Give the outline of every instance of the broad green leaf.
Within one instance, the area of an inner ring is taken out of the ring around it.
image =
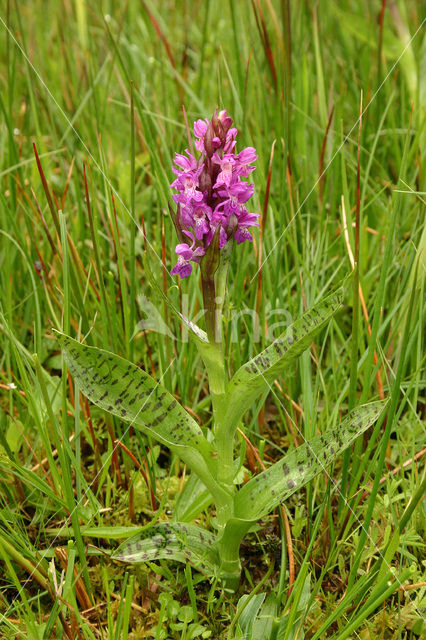
[[[129,538],[146,529],[148,526],[138,526],[134,525],[128,526],[104,525],[105,526],[93,527],[81,527],[81,532],[83,536],[95,538],[119,540],[117,539]],[[47,535],[66,538],[73,537],[74,531],[72,527],[52,527],[44,530]]]
[[[253,595],[244,594],[239,601],[237,607],[236,616],[241,610],[241,614],[238,622],[237,633],[237,637],[246,638],[252,638],[252,633],[253,625],[267,594],[263,592],[259,594]],[[269,636],[263,635],[262,638],[266,638]]]
[[[189,562],[209,575],[217,573],[219,566],[219,559],[216,547],[216,537],[210,532],[192,524],[167,522],[158,524],[124,542],[112,555],[112,559],[128,563],[139,563],[164,559],[179,561],[184,563]]]
[[[271,591],[253,623],[253,626],[251,634],[251,640],[272,640],[272,634],[277,611],[279,607],[276,594],[272,591]]]
[[[215,466],[213,446],[207,441],[198,425],[193,419],[168,391],[137,366],[118,356],[102,349],[86,346],[57,331],[65,359],[71,373],[78,382],[83,394],[93,403],[145,432],[177,453],[203,480],[206,485],[210,487],[214,481],[209,470]]]
[[[297,357],[309,347],[314,338],[327,323],[341,306],[343,298],[343,286],[337,292],[328,296],[304,314],[273,342],[258,355],[243,365],[235,374],[229,383],[228,392],[227,424],[234,429],[244,413],[254,401],[256,397],[270,388],[271,383],[293,363]]]
[[[237,520],[256,521],[269,513],[290,496],[320,473],[324,471],[354,440],[374,423],[382,412],[386,402],[378,401],[361,406],[352,411],[337,428],[328,431],[311,439],[289,453],[281,460],[250,480],[236,495],[234,512]]]
[[[193,520],[203,511],[209,507],[212,502],[212,496],[200,479],[194,474],[192,474],[185,482],[182,492],[180,492],[177,498],[174,510],[173,519],[182,522],[189,522]]]
[[[21,421],[8,417],[7,423],[9,423],[4,434],[1,424],[0,427],[0,456],[4,453],[11,457],[18,453],[22,444],[25,431],[25,427]]]

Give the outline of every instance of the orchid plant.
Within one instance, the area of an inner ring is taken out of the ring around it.
[[[237,587],[241,573],[240,548],[242,540],[254,525],[331,464],[355,439],[376,421],[385,406],[383,402],[373,402],[354,409],[337,428],[332,428],[291,450],[280,460],[244,483],[239,472],[242,464],[240,451],[236,452],[236,429],[243,428],[244,415],[258,397],[268,392],[275,378],[285,373],[342,306],[344,284],[306,312],[260,353],[238,369],[230,379],[224,357],[222,311],[226,295],[229,264],[235,245],[252,240],[250,229],[258,224],[258,214],[249,212],[246,207],[255,187],[244,180],[255,170],[256,151],[250,146],[236,153],[237,131],[225,111],[216,111],[211,120],[198,120],[194,125],[196,151],[176,155],[173,168],[176,178],[171,186],[176,192],[172,197],[177,208],[169,207],[179,241],[176,247],[177,263],[170,273],[187,279],[196,264],[200,267],[205,315],[205,331],[185,317],[166,299],[170,309],[187,326],[204,364],[208,376],[213,416],[212,428],[201,427],[176,399],[158,382],[136,365],[108,351],[84,345],[68,336],[58,333],[67,365],[83,393],[90,401],[153,438],[179,457],[191,471],[171,521],[154,524],[123,543],[112,553],[112,558],[127,563],[137,563],[167,558],[176,561],[190,562],[209,577],[216,576],[229,590]],[[215,508],[214,533],[191,522],[212,502]]]

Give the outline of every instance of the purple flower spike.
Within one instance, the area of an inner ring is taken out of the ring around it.
[[[252,241],[252,237],[248,229],[253,226],[258,226],[258,214],[250,213],[245,206],[253,194],[254,186],[244,181],[255,169],[252,163],[257,159],[256,151],[252,146],[235,153],[237,129],[232,126],[232,120],[225,110],[219,112],[215,111],[211,120],[199,119],[194,124],[195,147],[200,154],[198,159],[187,150],[182,154],[176,153],[172,169],[176,177],[170,186],[178,192],[172,196],[178,207],[176,221],[178,232],[190,238],[192,244],[181,243],[176,246],[177,262],[171,273],[186,279],[192,271],[191,262],[199,263],[219,229],[219,241],[214,250],[222,250],[225,245],[234,238],[238,244],[247,240]]]

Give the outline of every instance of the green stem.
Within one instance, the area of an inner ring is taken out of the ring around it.
[[[200,353],[208,374],[210,393],[212,402],[213,414],[213,430],[217,455],[216,478],[218,482],[229,494],[233,495],[234,491],[233,479],[234,473],[233,436],[226,427],[225,419],[227,402],[226,388],[227,382],[227,378],[222,348],[221,344],[213,343],[206,345],[200,345]]]
[[[209,268],[205,265],[202,269],[202,284],[203,300],[205,312],[205,319],[208,338],[210,343],[216,345],[222,345],[222,312],[225,300],[228,272],[234,244],[234,240],[230,240],[221,252],[219,265],[214,265]],[[213,259],[209,261],[213,264]]]
[[[210,391],[212,400],[214,424],[213,428],[217,450],[217,478],[219,483],[223,485],[230,494],[234,493],[233,479],[234,475],[233,437],[229,432],[225,420],[227,401],[226,390],[228,378],[225,367],[221,326],[222,322],[222,312],[226,290],[226,283],[232,246],[227,251],[225,247],[221,256],[220,264],[214,275],[208,275],[212,270],[206,269],[202,274],[202,287],[205,312],[207,333],[210,344],[200,351],[208,374]],[[232,513],[231,504],[218,512],[219,527],[223,527]]]
[[[216,504],[217,508],[217,516],[219,531],[223,530],[228,520],[233,514],[233,496],[236,490],[233,483],[234,475],[234,456],[233,437],[225,427],[225,419],[227,405],[226,384],[227,380],[223,353],[221,344],[211,345],[208,370],[209,374],[209,381],[213,410],[214,433],[217,455],[217,480],[219,485],[224,488],[230,497],[229,501],[220,505]]]
[[[240,542],[240,538],[233,538],[225,534],[219,542],[218,546],[220,561],[220,577],[222,582],[225,587],[233,591],[237,589],[240,581],[241,573],[241,566],[239,554]]]
[[[234,437],[235,429],[230,431],[225,417],[227,412],[226,384],[228,380],[225,365],[223,353],[223,342],[221,333],[222,317],[223,308],[225,300],[229,267],[235,241],[231,240],[225,246],[222,250],[220,264],[215,276],[216,295],[215,304],[216,333],[220,340],[220,346],[221,374],[222,378],[225,382],[225,387],[222,392],[215,397],[213,396],[213,403],[215,414],[215,422],[214,431],[218,449],[219,471],[220,475],[219,478],[227,487],[232,494],[235,492],[233,483],[234,475]]]
[[[205,314],[205,319],[207,334],[210,343],[213,344],[220,343],[221,341],[220,325],[217,325],[216,320],[215,286],[214,277],[202,277],[202,287],[203,299]],[[219,330],[219,336],[216,335]]]
[[[226,419],[228,378],[225,366],[222,332],[222,312],[225,299],[227,278],[233,242],[229,247],[225,247],[221,255],[219,266],[215,269],[205,266],[202,270],[202,287],[206,326],[209,343],[199,346],[201,355],[207,371],[213,411],[213,430],[217,454],[216,479],[219,487],[224,491],[225,499],[217,500],[214,495],[218,532],[218,550],[221,562],[220,578],[225,587],[234,590],[238,587],[241,571],[239,552],[241,536],[232,534],[230,523],[234,515],[234,498],[236,490],[234,483],[234,429],[230,430]]]
[[[216,273],[215,278],[216,296],[215,300],[216,304],[216,317],[217,321],[221,321],[223,306],[224,306],[229,268],[235,241],[231,238],[222,250],[221,253],[220,265]]]
[[[238,520],[234,518],[229,518],[222,532],[218,537],[218,550],[220,561],[220,577],[225,586],[235,590],[238,586],[241,573],[241,568],[239,551],[242,540],[252,526],[253,522]]]

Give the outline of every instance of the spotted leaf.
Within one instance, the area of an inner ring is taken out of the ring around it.
[[[211,486],[214,481],[209,470],[215,466],[213,449],[194,420],[166,389],[140,368],[124,359],[105,350],[86,346],[65,335],[56,332],[63,350],[65,360],[71,373],[78,382],[82,393],[94,404],[147,433],[160,442],[165,444],[195,471],[207,486]]]
[[[281,503],[320,473],[326,471],[327,467],[361,434],[377,420],[385,406],[386,402],[379,401],[360,406],[352,411],[339,426],[313,438],[290,452],[284,458],[253,478],[236,495],[234,512],[237,519],[253,522],[268,514]]]
[[[289,367],[311,344],[315,336],[320,332],[342,305],[343,295],[343,286],[334,293],[329,295],[318,304],[303,315],[272,343],[258,355],[242,366],[235,374],[231,380],[228,389],[228,400],[227,421],[231,429],[236,426],[244,413],[259,395],[268,390],[273,381]]]
[[[139,563],[164,559],[173,560],[185,563],[189,562],[197,568],[211,576],[218,572],[219,564],[219,559],[216,547],[216,537],[210,532],[194,525],[185,523],[168,522],[155,525],[126,541],[113,553],[112,559],[127,563]]]

